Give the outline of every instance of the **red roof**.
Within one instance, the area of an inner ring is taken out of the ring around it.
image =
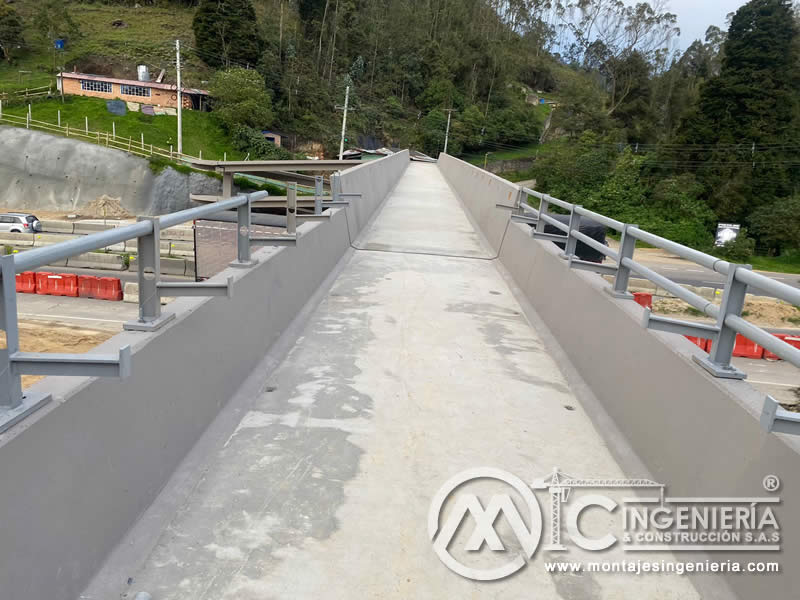
[[[61,72],[60,76],[67,79],[86,80],[92,80],[125,85],[134,85],[142,87],[172,91],[177,90],[177,85],[147,81],[142,81],[116,78],[99,75],[73,72]],[[190,94],[209,95],[208,91],[200,89],[182,87],[182,92]]]

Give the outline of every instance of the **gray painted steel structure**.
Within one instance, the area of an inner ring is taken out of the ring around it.
[[[228,298],[179,298],[169,305],[176,316],[162,329],[150,332],[124,331],[85,356],[96,358],[125,346],[131,347],[131,373],[124,381],[82,377],[50,377],[33,385],[29,391],[52,394],[54,400],[0,436],[0,480],[9,483],[0,494],[0,520],[3,540],[0,546],[0,579],[3,598],[76,598],[117,543],[150,504],[224,404],[281,337],[350,248],[350,243],[365,227],[409,164],[407,151],[349,169],[341,175],[343,194],[362,193],[360,201],[334,207],[329,219],[296,225],[302,242],[291,248],[269,247],[254,251],[252,269],[228,269],[218,276],[221,283],[232,277],[237,293]],[[146,235],[151,224],[143,222],[132,225]]]

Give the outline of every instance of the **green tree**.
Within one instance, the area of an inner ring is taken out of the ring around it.
[[[23,42],[23,26],[22,22],[14,8],[6,4],[0,4],[0,52],[2,56],[7,62],[11,62],[12,50],[14,46]]]
[[[681,155],[681,160],[702,165],[699,172],[711,204],[721,219],[746,222],[749,214],[759,206],[791,195],[800,178],[799,170],[785,168],[786,164],[798,161],[797,142],[800,132],[800,97],[797,92],[798,82],[797,28],[789,0],[752,0],[739,9],[733,17],[723,49],[724,55],[719,76],[711,79],[702,87],[698,107],[686,120],[680,141],[698,147],[692,153]]]
[[[193,24],[196,45],[200,55],[207,64],[214,67],[244,66],[248,65],[255,66],[261,57],[262,42],[258,29],[255,11],[251,0],[201,0],[195,13]]]
[[[780,199],[756,209],[750,217],[751,230],[761,241],[769,247],[770,254],[779,255],[787,248],[800,248],[800,197],[794,196],[787,199]]]
[[[214,112],[227,129],[233,130],[236,126],[241,125],[257,129],[270,126],[273,119],[271,98],[265,88],[264,81],[259,73],[254,70],[237,68],[224,71],[219,71],[214,77],[211,83],[210,92],[213,102]]]

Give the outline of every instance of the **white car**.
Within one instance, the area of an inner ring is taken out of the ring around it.
[[[35,215],[24,213],[5,213],[0,215],[0,232],[33,233],[42,231],[42,227],[41,223]]]

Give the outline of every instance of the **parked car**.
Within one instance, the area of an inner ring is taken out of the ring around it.
[[[0,232],[34,233],[42,231],[42,226],[40,221],[35,215],[24,213],[5,213],[0,215]]]

